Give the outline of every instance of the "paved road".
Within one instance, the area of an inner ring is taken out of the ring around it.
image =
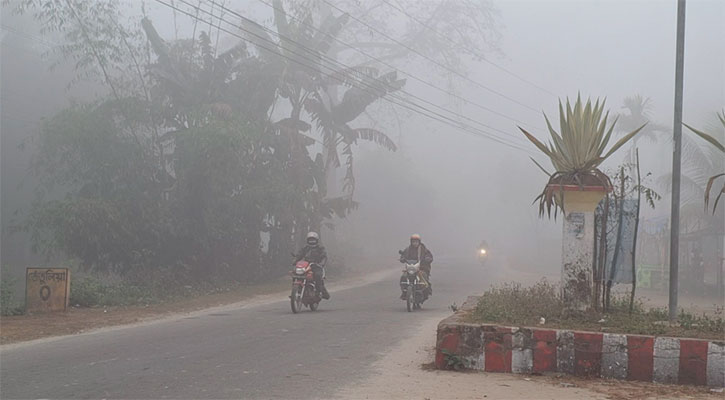
[[[455,301],[460,304],[467,295],[480,291],[489,285],[488,275],[477,264],[451,261],[433,264],[434,294],[419,312],[407,313],[403,302],[398,299],[397,274],[381,282],[335,292],[331,301],[323,303],[318,311],[292,315],[288,300],[223,312],[211,312],[164,322],[66,338],[3,350],[0,354],[0,394],[2,398],[309,398],[328,397],[341,387],[369,376],[374,361],[417,329],[426,318],[448,315],[447,307]]]

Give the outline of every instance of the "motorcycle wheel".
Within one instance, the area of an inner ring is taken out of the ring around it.
[[[414,290],[411,285],[410,287],[409,285],[407,293],[406,306],[408,312],[411,312],[414,305]]]
[[[293,313],[297,313],[301,311],[302,311],[302,305],[300,293],[300,288],[297,286],[293,285],[291,294],[290,299],[291,308]]]
[[[308,305],[310,306],[309,307],[311,311],[316,311],[319,305],[319,303],[312,303]]]

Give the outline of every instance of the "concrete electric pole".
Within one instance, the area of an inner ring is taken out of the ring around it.
[[[677,0],[677,31],[676,54],[675,89],[673,140],[674,142],[672,176],[671,221],[669,288],[669,318],[672,322],[677,318],[678,296],[679,243],[680,217],[680,193],[681,163],[682,129],[683,87],[684,52],[685,20],[686,0]]]

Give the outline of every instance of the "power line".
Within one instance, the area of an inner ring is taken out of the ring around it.
[[[523,141],[521,137],[502,130],[450,110],[415,95],[401,88],[399,91],[426,104],[437,108],[461,118],[490,129]],[[223,10],[228,12],[258,26],[262,29],[273,34],[284,40],[295,44],[315,55],[320,54],[315,50],[310,48],[286,36],[258,24],[254,21],[238,13],[223,6],[221,6]],[[472,103],[466,99],[446,90],[431,84],[424,80],[402,70],[402,73],[454,97],[458,97],[467,102]],[[357,49],[346,43],[304,21],[299,21],[303,24],[310,27],[315,30],[352,49]],[[351,67],[331,57],[322,54],[321,56],[331,62],[339,65],[349,70]],[[396,67],[364,52],[360,51],[361,53],[389,67],[394,70],[399,71]],[[236,27],[242,29],[220,17],[216,17],[228,24]],[[517,123],[523,125],[528,125],[509,117],[508,118]],[[496,112],[484,106],[479,106],[496,114]],[[273,5],[270,6],[276,10],[284,12]],[[371,78],[375,80],[375,77],[361,72]],[[300,20],[295,17],[289,16],[296,20]],[[270,5],[261,0],[259,2]]]
[[[399,1],[395,0],[398,6],[393,5],[387,0],[382,0],[384,3],[406,15],[409,19],[413,20],[424,27],[435,33],[440,37],[449,42],[454,42],[454,40],[425,23],[409,13],[401,6]],[[540,90],[556,97],[558,97],[557,95],[547,89],[532,82],[497,64],[482,57],[481,60],[488,64],[493,66],[502,71]]]
[[[433,118],[440,122],[446,123],[460,129],[467,130],[473,129],[477,131],[473,134],[481,135],[503,144],[517,148],[528,152],[529,148],[522,148],[509,142],[504,143],[505,139],[498,137],[487,131],[473,127],[460,121],[439,113],[398,95],[397,91],[393,93],[386,94],[400,101],[421,109],[425,112],[436,115],[439,118]],[[334,64],[338,65],[345,69],[349,69],[354,68],[341,62],[323,54],[321,55],[317,50],[312,49],[297,41],[263,26],[261,26],[254,21],[228,9],[225,10],[246,20],[258,27],[279,37],[284,42],[290,42],[299,46],[315,56],[320,56]],[[473,122],[477,124],[520,140],[525,143],[523,139],[506,132],[440,106],[408,92],[402,89],[398,91],[457,117],[463,119]],[[225,20],[223,21],[228,24],[236,27],[244,31],[249,32],[242,28]],[[365,75],[373,80],[378,78],[364,72],[359,73]],[[400,105],[411,111],[410,107],[393,101],[394,104]],[[431,118],[432,117],[417,110],[411,110]],[[323,33],[328,36],[330,35],[312,26],[310,26],[314,29]],[[298,55],[300,54],[280,46],[284,49]],[[335,73],[334,69],[326,67]],[[391,102],[388,98],[382,99]],[[268,43],[269,39],[263,38]],[[274,42],[270,42],[274,45],[278,45]],[[364,81],[359,83],[366,84]],[[373,85],[367,85],[369,88]],[[445,121],[441,121],[442,117]]]
[[[485,137],[500,143],[532,154],[528,148],[524,148],[498,137],[487,131],[474,127],[441,114],[421,105],[410,101],[394,93],[388,93],[387,95],[399,100],[399,102],[393,101],[388,98],[382,97],[381,99],[400,106],[417,113],[475,135]],[[224,10],[237,15],[262,29],[272,33],[287,41],[306,49],[316,56],[320,55],[317,51],[306,46],[294,40],[260,25],[255,22],[228,9]],[[275,46],[278,46],[278,44],[267,38],[261,36],[210,13],[206,10],[202,9],[200,10],[205,13],[221,20],[234,27],[239,29]],[[472,120],[465,116],[446,109],[429,102],[419,97],[406,92],[402,90],[410,96],[437,107],[447,112],[466,119]],[[302,58],[314,62],[318,61],[305,56],[283,46],[279,45],[283,49]],[[274,51],[272,52],[306,67],[313,69],[315,68]],[[350,69],[352,67],[323,55],[335,64],[340,64],[343,68]],[[197,11],[197,7],[183,0],[179,0]],[[259,46],[257,42],[239,37],[242,39]],[[358,82],[372,89],[373,86],[364,82]],[[369,93],[371,92],[359,86],[352,85]],[[338,72],[328,66],[324,66],[335,73]],[[422,110],[413,109],[405,102]],[[261,46],[264,49],[270,51],[267,47]],[[368,77],[375,79],[375,77],[368,75]],[[483,123],[473,120],[472,121],[482,124]],[[223,31],[229,33],[228,29]],[[188,13],[184,13],[190,16],[192,16]],[[431,116],[432,113],[435,117]]]
[[[485,127],[505,134],[510,136],[510,133],[501,130],[491,126],[485,124],[470,118],[464,115],[453,112],[419,97],[412,94],[403,90],[401,91],[425,103],[438,108],[455,115],[461,118],[478,124]],[[56,46],[60,46],[60,44],[48,41],[43,38],[18,30],[3,24],[2,27],[3,29],[24,37],[31,40],[46,46],[51,47]],[[440,114],[414,103],[407,101],[414,106],[430,112],[434,114],[459,126],[453,126],[459,129],[466,129],[466,125],[460,122]],[[231,23],[225,20],[221,17],[213,14],[205,10],[201,10],[206,13],[227,23],[248,33],[253,34],[252,32],[247,31],[242,28]],[[494,136],[489,136],[491,134],[482,130],[477,130],[483,133],[487,137],[492,139],[502,144],[512,145],[508,143],[504,143],[504,141],[499,139]],[[223,6],[221,6],[224,10],[229,12],[242,18],[246,19],[256,24],[257,23]],[[457,97],[467,102],[472,104],[476,104],[453,93],[448,92],[443,89],[436,87],[452,96]],[[393,102],[393,103],[401,106],[405,108],[423,115],[427,116],[431,119],[430,115],[426,115],[419,111],[411,109],[411,108],[402,104]],[[401,72],[416,79],[422,82],[427,84],[427,82],[404,71]],[[182,12],[190,17],[198,19],[199,18],[174,7],[178,11]],[[283,35],[281,35],[264,27],[260,26],[260,27],[277,35],[283,38]],[[329,59],[340,64],[346,68],[351,68],[333,59]],[[231,34],[240,38],[241,39],[245,39],[236,35],[231,32],[224,30],[227,33]],[[198,7],[183,1],[186,4],[196,9]],[[397,97],[399,100],[405,102],[406,100],[398,95]],[[389,64],[385,63],[381,59],[380,61],[392,68],[396,68]],[[510,119],[515,122],[522,124],[524,124],[512,118],[508,117]],[[286,38],[288,40],[294,43],[300,44],[293,40]],[[434,118],[440,122],[445,123],[447,122]],[[485,108],[492,112],[496,113],[496,111]],[[528,149],[524,149],[519,147],[515,147],[517,148],[528,151]],[[354,49],[352,46],[345,44],[346,46]],[[326,36],[332,36],[324,32],[323,32]],[[321,31],[313,26],[313,28],[321,32]],[[280,54],[279,55],[284,57],[284,55]],[[161,3],[163,4],[168,6],[167,4]],[[268,5],[270,4],[264,3]],[[253,41],[249,41],[253,43]],[[291,58],[285,57],[289,59]],[[476,129],[475,127],[472,129]],[[315,140],[314,138],[311,139]]]
[[[388,93],[388,95],[395,98],[404,103],[406,102],[427,112],[435,115],[440,118],[434,118],[440,122],[447,123],[440,120],[442,119],[452,122],[456,128],[466,130],[467,127],[470,133],[470,129],[477,130],[477,134],[488,138],[503,144],[522,150],[529,152],[529,148],[523,148],[502,139],[488,132],[471,126],[434,111],[405,99],[394,93]],[[228,9],[226,11],[234,14],[265,30],[278,36],[282,39],[293,43],[308,50],[309,52],[319,56],[318,52],[292,39],[273,31],[268,28],[261,26],[255,22]],[[441,109],[446,112],[453,114],[461,118],[472,121],[491,129],[496,130],[510,136],[509,133],[494,128],[460,114],[453,112],[419,97],[401,90],[403,92],[426,103]],[[213,17],[218,18],[224,22],[252,35],[272,44],[277,47],[277,43],[273,42],[268,39],[258,35],[217,16],[213,15]],[[417,110],[412,109],[408,106],[397,102],[393,102],[389,99],[383,97],[382,99],[404,107],[412,111],[417,112],[431,118],[431,116]],[[284,49],[307,60],[314,62],[317,61],[279,45]],[[352,67],[323,55],[334,63],[338,64],[347,69]],[[197,10],[196,6],[190,4],[183,0],[179,0],[187,5]],[[207,10],[199,9],[206,14],[211,15]],[[334,72],[337,72],[330,67],[326,67]],[[288,57],[284,57],[293,61],[297,61]],[[369,78],[375,79],[375,77],[368,75]],[[258,44],[250,40],[251,43]],[[373,85],[367,85],[369,88]],[[365,84],[363,81],[359,83]],[[361,89],[365,89],[355,86]]]
[[[489,112],[507,119],[521,125],[530,126],[514,118],[471,100],[431,83],[427,80],[405,71],[385,61],[335,37],[315,27],[311,24],[297,17],[288,14],[282,9],[263,0],[257,0],[260,2],[278,11],[285,13],[285,15],[304,25],[308,26],[315,30],[324,34],[338,43],[363,55],[392,69],[399,71],[403,74],[425,85],[440,91],[450,96]],[[231,10],[226,10],[241,18],[249,19]],[[478,123],[491,129],[498,130],[480,122]],[[503,132],[509,135],[509,133]]]
[[[60,44],[46,40],[42,37],[26,32],[19,30],[4,24],[3,23],[0,27],[2,29],[17,35],[46,46],[50,48],[57,46]]]
[[[459,77],[485,90],[495,94],[534,112],[538,114],[539,111],[506,95],[488,87],[443,64],[388,35],[358,18],[348,13],[344,10],[331,3],[327,0],[322,0],[322,1],[340,12],[347,14],[356,21],[377,33],[410,51],[415,53],[438,66]]]
[[[401,98],[402,103],[394,101],[383,96],[381,99],[400,106],[427,117],[475,135],[485,137],[505,145],[524,151],[529,152],[529,149],[520,147],[504,140],[490,133],[463,123],[419,105]],[[308,68],[312,69],[316,68],[287,56],[272,49],[263,46],[258,43],[218,26],[217,28],[227,33],[240,39],[251,43],[263,49]],[[163,5],[172,8],[194,19],[204,23],[208,23],[208,21],[202,19],[173,5],[164,2],[160,0],[154,0]],[[277,43],[255,33],[233,24],[227,21],[222,19],[223,21],[253,36],[277,46]],[[311,59],[289,49],[279,46],[283,49],[304,59]],[[425,111],[423,112],[406,104],[406,102]],[[181,1],[197,10],[197,7],[182,0]],[[356,86],[358,89],[365,90],[365,88]],[[210,14],[207,10],[201,10],[207,14]],[[218,18],[218,16],[212,15],[213,17]],[[390,97],[395,97],[392,93]],[[369,88],[373,85],[367,85]],[[310,60],[315,62],[317,60]]]

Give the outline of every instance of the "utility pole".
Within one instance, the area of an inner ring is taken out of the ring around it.
[[[677,0],[677,31],[675,85],[674,120],[673,134],[674,138],[672,177],[671,222],[670,249],[669,294],[669,318],[672,322],[677,318],[678,298],[679,243],[680,217],[680,189],[681,167],[682,127],[683,87],[684,52],[685,20],[686,0]]]

